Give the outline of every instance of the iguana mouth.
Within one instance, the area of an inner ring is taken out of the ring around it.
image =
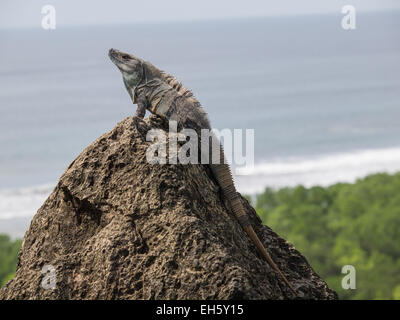
[[[109,50],[109,54],[108,54],[110,59],[115,63],[117,62],[118,63],[122,63],[124,62],[120,60],[118,56],[118,51],[112,48]]]
[[[126,64],[133,60],[137,60],[132,56],[128,54],[113,48],[112,47],[109,51],[109,54],[108,54],[113,63],[118,65],[119,64]]]

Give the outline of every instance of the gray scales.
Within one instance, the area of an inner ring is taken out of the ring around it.
[[[110,49],[109,56],[112,61],[122,73],[124,84],[134,104],[137,104],[136,116],[143,118],[147,109],[153,114],[157,115],[164,119],[177,122],[178,129],[188,128],[196,130],[199,133],[201,129],[207,129],[212,130],[206,113],[199,102],[195,99],[191,91],[187,89],[174,77],[160,70],[151,64],[130,54],[114,49]],[[221,144],[219,144],[219,161],[217,163],[213,162],[209,164],[210,168],[222,191],[222,193],[241,225],[265,259],[280,276],[290,289],[295,296],[297,295],[295,290],[273,260],[256,234],[245,211],[242,203],[234,185],[229,165],[225,161],[223,149]]]

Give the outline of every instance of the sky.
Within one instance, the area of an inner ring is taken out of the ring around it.
[[[145,0],[85,0],[0,0],[0,29],[11,28],[40,27],[42,18],[41,9],[44,5],[53,5],[56,10],[57,27],[85,25],[143,23],[153,23],[171,21],[182,21],[257,17],[287,15],[295,15],[329,13],[340,13],[343,5],[353,5],[358,12],[400,9],[400,0],[277,0],[273,1],[259,0],[175,0],[161,0],[157,1]]]

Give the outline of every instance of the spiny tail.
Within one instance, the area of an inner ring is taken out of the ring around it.
[[[295,296],[297,295],[294,289],[282,272],[280,270],[267,251],[251,226],[249,218],[245,211],[234,185],[229,165],[225,163],[224,153],[222,145],[220,145],[220,164],[210,164],[211,169],[221,188],[224,196],[230,204],[233,212],[241,225],[264,257],[271,266],[281,277],[288,286]]]

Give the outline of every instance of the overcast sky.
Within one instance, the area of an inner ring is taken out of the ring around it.
[[[43,5],[50,4],[54,6],[56,10],[57,27],[76,25],[109,24],[117,24],[151,22],[213,19],[245,17],[255,17],[277,15],[293,15],[327,13],[340,13],[342,6],[348,4],[355,5],[357,12],[400,9],[400,0],[160,0],[156,1],[146,0],[106,0],[94,0],[0,0],[0,28],[40,27],[42,18],[41,9]]]

